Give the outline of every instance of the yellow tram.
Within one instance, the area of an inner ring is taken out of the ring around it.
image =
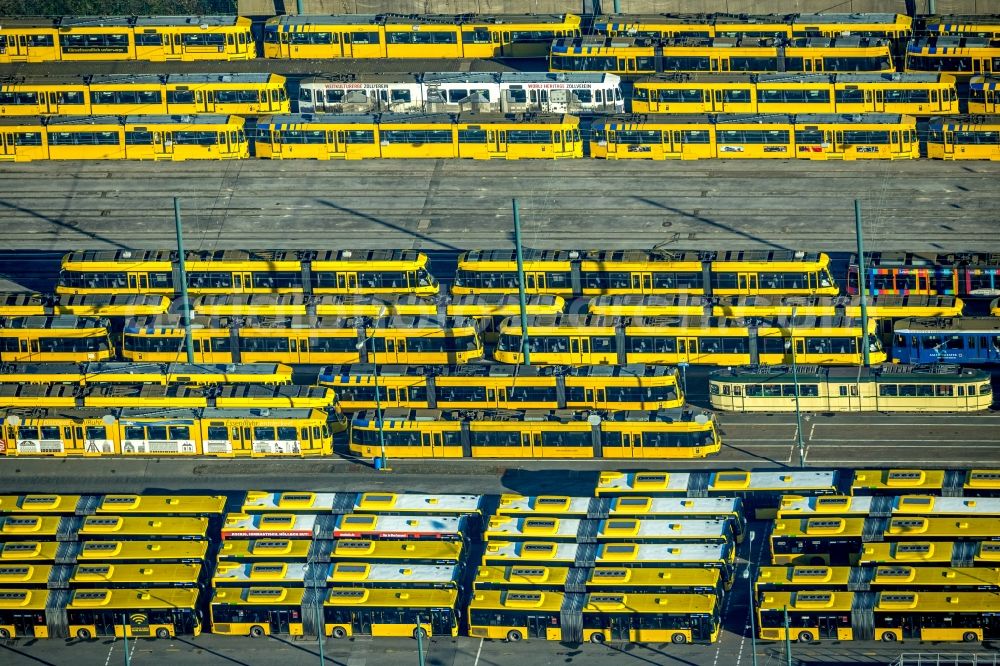
[[[1000,116],[953,116],[932,119],[928,125],[927,156],[931,158],[950,160],[985,160],[996,161],[1000,160]]]

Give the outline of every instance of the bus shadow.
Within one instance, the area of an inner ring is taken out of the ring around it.
[[[297,643],[272,634],[268,637],[273,640],[306,653],[318,659],[320,655],[318,649],[311,649]],[[328,656],[324,652],[322,664],[331,663],[337,666],[347,666],[346,662],[339,661],[335,658]]]
[[[612,652],[627,656],[644,663],[653,664],[660,666],[665,663],[663,659],[670,660],[666,663],[672,663],[681,664],[685,666],[702,666],[697,662],[693,661],[676,656],[659,649],[653,647],[649,644],[631,643],[625,643],[620,647],[612,643],[606,643],[607,648]],[[645,650],[657,656],[656,660],[635,653],[638,650]]]
[[[174,636],[175,641],[189,646],[218,658],[228,663],[237,665],[238,666],[252,666],[246,662],[239,660],[229,656],[207,647],[201,644],[197,644],[183,638]]]
[[[20,650],[5,642],[0,642],[0,647],[19,656],[45,666],[58,666],[52,662],[36,657],[24,651]]]

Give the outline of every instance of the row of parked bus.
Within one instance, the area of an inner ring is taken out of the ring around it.
[[[603,116],[581,127],[580,119],[567,114],[471,114],[267,115],[250,122],[241,117],[224,115],[42,116],[6,117],[0,119],[0,160],[17,162],[55,160],[151,160],[158,161],[260,159],[360,160],[365,159],[579,159],[585,156],[600,159],[810,159],[814,160],[901,159],[1000,160],[1000,121],[994,116],[943,116],[931,118],[926,136],[918,135],[915,117],[896,114],[768,114]]]
[[[664,74],[640,78],[623,88],[619,75],[533,72],[432,72],[411,74],[348,74],[300,79],[295,110],[304,114],[435,113],[546,113],[583,115],[630,112],[646,114],[749,113],[833,114],[894,113],[917,116],[953,115],[965,111],[973,115],[996,114],[1000,108],[996,75],[980,75],[970,79],[967,104],[960,103],[955,77],[947,74],[798,74],[792,73]],[[12,77],[0,81],[0,112],[7,116],[229,114],[251,116],[290,113],[292,105],[285,76],[258,72],[225,74],[107,75]]]
[[[757,570],[754,591],[760,637],[765,639],[810,642],[818,640],[941,641],[986,642],[1000,637],[1000,626],[994,620],[1000,607],[1000,545],[996,542],[1000,519],[1000,503],[996,497],[964,497],[904,494],[895,496],[786,496],[781,499],[770,532],[770,564]]]

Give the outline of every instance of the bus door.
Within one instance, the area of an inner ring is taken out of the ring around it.
[[[652,291],[652,277],[650,272],[644,272],[642,273],[631,273],[631,291],[644,294],[650,294]]]
[[[838,616],[827,616],[821,615],[817,617],[817,626],[818,634],[817,638],[821,640],[827,639],[836,640],[850,640],[850,635],[840,636],[840,625]]]
[[[149,289],[148,274],[144,272],[127,272],[129,291],[132,293],[146,293]]]
[[[615,614],[610,615],[607,620],[608,624],[607,628],[610,633],[610,640],[614,641],[618,640],[623,641],[631,641],[630,631],[631,619],[632,616],[626,613],[621,615]]]
[[[491,130],[487,132],[488,136],[488,144],[490,147],[491,151],[500,154],[505,154],[507,151],[507,130]]]
[[[290,609],[279,608],[271,610],[269,614],[270,628],[272,634],[290,634]]]
[[[866,111],[870,111],[881,112],[885,110],[885,95],[884,90],[879,89],[873,90],[869,89],[865,91]]]
[[[569,355],[568,362],[574,364],[586,364],[590,363],[590,341],[589,337],[569,337]]]
[[[421,432],[422,447],[425,457],[436,458],[440,458],[444,457],[443,438],[441,432]]]
[[[588,406],[595,408],[605,408],[606,402],[606,389],[602,387],[600,388],[585,388],[585,401]]]
[[[527,638],[532,638],[547,639],[547,633],[548,619],[544,616],[528,615],[526,618]]]
[[[253,288],[253,283],[252,274],[248,272],[234,272],[232,275],[232,289],[233,293],[243,293],[250,292]]]
[[[740,293],[743,294],[753,295],[758,293],[758,275],[755,273],[738,273],[738,288]]]
[[[352,293],[357,291],[358,289],[357,273],[351,272],[344,273],[339,271],[337,274],[337,287],[339,292],[346,293]]]

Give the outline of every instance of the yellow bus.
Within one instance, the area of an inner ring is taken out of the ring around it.
[[[356,294],[382,294],[411,293],[419,295],[435,295],[439,289],[438,281],[428,272],[429,260],[426,254],[410,250],[350,250],[278,251],[246,250],[192,251],[185,253],[185,267],[190,295],[255,293]],[[168,250],[84,250],[69,253],[63,257],[56,292],[60,294],[93,294],[148,293],[172,295],[180,291],[176,252]]]
[[[762,593],[774,591],[795,591],[820,590],[843,591],[943,591],[952,590],[981,591],[1000,591],[1000,568],[969,567],[882,565],[865,567],[791,566],[765,566],[760,568],[755,581],[755,590],[759,598]]]
[[[475,592],[469,604],[469,636],[516,642],[525,639],[540,639],[567,642],[589,642],[624,641],[630,643],[712,643],[718,639],[720,628],[719,597],[706,594],[667,594],[591,592],[583,595],[570,593],[509,590],[487,590]]]
[[[186,495],[157,495],[117,494],[97,495],[27,494],[23,495],[0,495],[0,514],[15,514],[19,513],[36,514],[85,515],[109,513],[119,515],[217,516],[222,515],[226,500],[226,496]]]
[[[1000,497],[956,497],[928,495],[868,496],[833,495],[818,497],[804,497],[789,495],[783,497],[777,513],[777,519],[788,518],[823,516],[849,517],[854,516],[888,516],[953,517],[1000,516]]]
[[[802,367],[795,372],[784,366],[758,367],[734,367],[712,371],[709,376],[709,398],[713,409],[741,412],[790,412],[796,410],[826,412],[975,412],[989,409],[993,403],[990,374],[984,371],[955,365],[921,366],[885,364],[880,366],[844,368],[810,366]]]
[[[805,642],[820,640],[877,640],[891,643],[906,640],[971,642],[996,640],[1000,635],[1000,624],[996,620],[1000,605],[1000,592],[960,591],[942,592],[908,591],[883,591],[875,593],[836,591],[814,591],[768,592],[763,595],[757,610],[759,636],[766,640],[783,640],[788,633],[790,639]],[[787,612],[789,629],[785,629],[785,612]]]
[[[139,564],[176,562],[181,563],[206,563],[209,544],[207,539],[186,539],[152,539],[104,540],[79,542],[66,548],[78,563],[116,564],[121,563]]]
[[[755,37],[730,38],[688,37],[657,39],[595,35],[586,37],[557,39],[552,42],[549,60],[549,72],[606,72],[629,76],[662,72],[894,72],[890,42],[881,39],[853,36],[795,38]]]
[[[209,536],[209,518],[199,516],[179,516],[155,517],[101,514],[83,517],[73,531],[83,540],[98,540],[109,539],[113,540],[130,539],[138,537],[149,539],[189,539],[200,540]]]
[[[584,315],[528,316],[528,346],[533,364],[583,365],[622,364],[629,363],[723,365],[791,364],[793,353],[798,364],[837,365],[861,365],[863,360],[861,321],[845,317],[745,318],[719,318],[698,316],[613,318]],[[499,341],[493,355],[498,363],[523,364],[522,331],[519,318],[510,318],[501,325]],[[869,320],[869,355],[871,363],[883,363],[887,357],[876,331],[876,321]]]
[[[640,78],[634,83],[630,111],[643,114],[767,113],[843,114],[864,113],[894,113],[919,116],[959,113],[959,103],[955,78],[949,74],[929,73],[838,73],[829,74],[804,74],[790,73],[760,74],[708,74],[666,73]]]
[[[229,562],[244,563],[267,562],[292,563],[304,563],[310,559],[313,548],[313,542],[308,540],[270,537],[229,539],[223,541],[219,546],[217,554],[218,565]]]
[[[169,115],[10,117],[0,118],[0,130],[4,139],[0,144],[0,161],[73,160],[140,160],[179,161],[191,159],[219,160],[244,159],[250,155],[244,128],[244,119],[237,116],[207,114],[198,116]]]
[[[8,541],[0,542],[0,562],[6,563],[49,564],[55,563],[59,555],[59,551],[62,547],[62,543],[51,541],[26,541]]]
[[[519,15],[512,14],[415,15],[391,14],[374,15],[286,15],[269,18],[264,26],[263,53],[268,58],[319,59],[448,58],[538,57],[547,55],[549,44],[553,38],[579,35],[581,18],[574,14],[549,15],[541,14]]]
[[[59,316],[63,315],[97,317],[115,317],[162,314],[167,312],[171,302],[166,296],[121,294],[113,295],[90,295],[80,296],[54,295],[26,292],[0,292],[0,316],[8,317],[39,316]]]
[[[641,519],[619,518],[598,519],[578,518],[492,516],[483,530],[483,539],[488,542],[498,540],[504,542],[542,539],[557,542],[577,542],[582,538],[598,543],[625,541],[638,544],[684,542],[707,543],[734,543],[734,529],[728,521],[705,519]]]
[[[202,584],[203,568],[202,563],[181,563],[108,564],[81,563],[74,566],[68,581],[71,588],[113,588],[130,587],[157,588],[157,592],[163,587],[180,588],[197,587]]]
[[[334,388],[341,408],[351,411],[377,408],[458,409],[476,408],[495,409],[562,409],[643,410],[676,409],[683,406],[684,398],[677,369],[658,365],[630,365],[543,368],[535,366],[397,366],[393,368],[365,366],[325,367],[319,371],[319,384]],[[376,382],[380,401],[375,400]]]
[[[740,250],[720,251],[654,250],[525,250],[524,255],[525,291],[529,294],[552,294],[572,297],[625,294],[684,294],[714,296],[745,295],[838,295],[839,289],[830,271],[830,260],[827,254],[777,250]],[[460,254],[452,292],[456,294],[518,293],[516,254],[510,250],[474,250]]]
[[[713,414],[686,407],[679,410],[598,412],[483,410],[472,413],[436,410],[385,409],[381,412],[360,412],[352,418],[349,448],[355,455],[367,458],[380,456],[383,445],[389,458],[693,458],[706,457],[720,451],[722,443]]]
[[[429,159],[452,158],[491,159],[547,159],[582,158],[583,150],[578,118],[570,115],[544,114],[516,115],[490,114],[429,114],[331,115],[293,114],[259,117],[253,129],[257,157],[269,159],[331,159],[414,158]]]
[[[772,564],[844,565],[855,564],[860,560],[864,544],[879,540],[887,542],[937,541],[947,540],[967,543],[970,551],[975,549],[973,544],[1000,540],[1000,517],[974,517],[970,518],[934,517],[829,517],[783,519],[775,522],[770,538]]]
[[[49,608],[49,598],[60,593],[43,589],[31,589],[1,588],[0,593],[0,639],[39,638],[48,638],[50,634],[46,619]]]
[[[666,160],[792,158],[817,160],[914,159],[920,157],[920,147],[916,129],[916,118],[908,115],[873,113],[861,115],[849,114],[666,115],[662,114],[634,117],[614,117],[598,120],[591,125],[590,156],[603,159],[643,159]]]
[[[948,160],[985,160],[996,161],[1000,160],[1000,120],[995,116],[952,116],[932,119],[928,125],[927,146],[927,157]],[[1000,48],[997,48],[997,58],[1000,58]]]
[[[15,77],[0,80],[0,113],[7,116],[164,114],[168,115],[209,114],[253,115],[271,113],[288,113],[290,108],[285,77],[277,74],[229,73],[230,74],[107,75]]]
[[[717,297],[710,299],[700,296],[684,294],[656,295],[629,294],[596,296],[588,301],[587,310],[589,314],[603,316],[662,316],[769,317],[790,316],[794,313],[804,316],[830,317],[841,315],[858,319],[861,315],[861,296],[789,296],[765,295]],[[962,316],[964,302],[955,296],[878,294],[869,298],[867,304],[868,316],[874,318],[897,318],[913,316],[952,317]]]
[[[66,624],[70,636],[83,640],[105,637],[152,637],[164,639],[180,636],[200,636],[202,627],[198,588],[153,588],[133,587],[109,589],[77,589],[71,591],[69,600],[65,607]]]
[[[960,486],[964,479],[963,470],[919,469],[894,468],[896,469],[864,469],[854,470],[849,489],[851,495],[944,495],[946,487]]]
[[[996,469],[971,469],[964,472],[964,477],[962,481],[962,496],[967,497],[987,496],[987,497],[1000,495],[1000,470]]]
[[[735,14],[620,14],[595,16],[593,20],[593,28],[595,32],[612,36],[665,37],[770,37],[774,36],[793,37],[834,37],[847,34],[890,39],[906,39],[911,33],[913,20],[909,16],[890,13],[864,13],[858,14],[840,13],[769,15]]]
[[[989,73],[995,70],[996,57],[1000,57],[1000,43],[985,37],[967,36],[934,35],[915,39],[909,43],[906,50],[904,72],[937,72],[948,73],[963,81],[974,75]]]
[[[266,408],[257,409],[181,408],[127,408],[79,409],[59,408],[39,409],[9,408],[0,410],[0,420],[7,425],[0,430],[0,453],[7,456],[42,455],[53,457],[163,455],[235,457],[286,456],[328,456],[332,450],[332,430],[342,431],[346,424],[338,415],[319,409]]]
[[[246,494],[241,507],[242,513],[330,513],[334,514],[361,513],[388,515],[481,515],[484,501],[484,495],[403,493],[376,491],[361,492],[318,493],[307,491],[274,492],[249,490]]]
[[[17,563],[1,563],[0,568],[0,589],[30,589],[47,588],[51,582],[54,588],[59,581],[57,580],[62,571],[52,564]],[[53,573],[58,574],[53,577]]]
[[[114,351],[109,334],[109,325],[106,320],[81,318],[65,315],[59,316],[0,317],[0,362],[75,362],[98,361],[112,358]]]
[[[602,566],[582,570],[587,574],[584,585],[587,591],[595,592],[626,593],[632,592],[690,594],[713,594],[722,597],[724,593],[722,574],[719,569],[705,568],[612,567]],[[480,566],[473,582],[473,590],[477,592],[487,590],[525,590],[545,592],[561,592],[567,587],[578,583],[570,582],[572,567],[508,565],[504,566]]]
[[[304,321],[294,319],[257,317],[241,318],[193,317],[191,323],[195,362],[207,363],[273,362],[291,364],[342,364],[374,362],[378,364],[462,364],[482,358],[483,348],[475,322],[467,318],[392,317],[385,321],[321,317]],[[123,331],[122,358],[133,361],[177,362],[184,358],[184,328],[176,315],[128,319]]]
[[[199,386],[225,384],[247,384],[280,385],[291,383],[292,368],[286,365],[261,363],[253,364],[197,364],[175,363],[169,364],[121,362],[75,363],[18,363],[4,364],[5,373],[0,373],[0,383],[29,384],[71,384],[85,386],[112,384],[129,384],[190,385]]]

